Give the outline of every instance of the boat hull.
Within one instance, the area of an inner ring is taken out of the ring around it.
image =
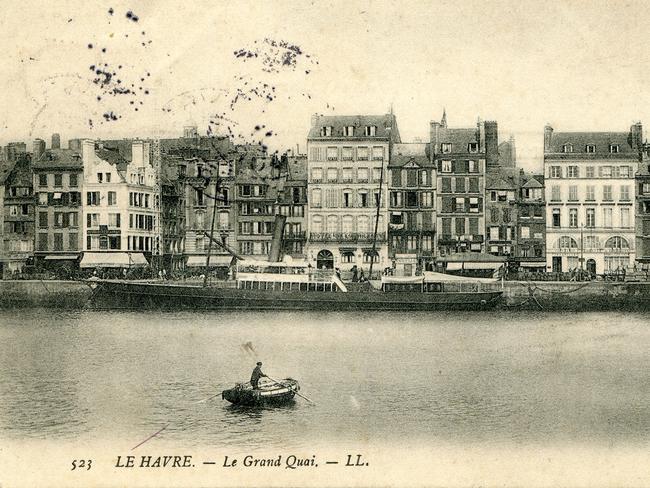
[[[222,391],[222,399],[226,400],[234,405],[249,406],[275,406],[284,405],[293,402],[297,391],[300,389],[298,382],[290,378],[282,380],[279,384],[272,382],[262,382],[257,390],[253,389],[250,383],[239,383],[233,388]]]
[[[340,292],[249,290],[221,287],[205,287],[189,285],[160,283],[141,283],[113,281],[98,282],[89,304],[90,308],[109,309],[120,308],[124,309],[221,310],[326,310],[330,311],[403,310],[413,311],[446,310],[480,310],[494,307],[501,297],[502,291],[468,292],[442,292],[420,293],[384,292],[375,290]]]

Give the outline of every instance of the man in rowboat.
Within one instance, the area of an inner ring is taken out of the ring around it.
[[[262,362],[257,362],[257,364],[255,368],[252,373],[250,382],[254,390],[260,389],[259,388],[258,384],[259,382],[259,378],[268,376],[264,374],[261,370]]]

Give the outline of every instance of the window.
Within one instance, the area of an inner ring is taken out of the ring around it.
[[[619,169],[619,176],[622,178],[627,178],[631,177],[631,173],[630,168],[629,166],[621,166]]]
[[[48,175],[46,174],[39,174],[39,186],[42,187],[47,187],[48,185]]]
[[[39,227],[43,228],[47,228],[48,226],[48,212],[39,212]]]
[[[562,177],[562,173],[561,168],[560,166],[550,166],[550,172],[549,176],[552,178],[560,178]]]
[[[526,238],[524,239],[530,238],[530,228],[527,226],[523,226],[525,227],[521,227],[521,238]]]
[[[463,177],[456,177],[455,180],[455,192],[458,193],[464,193],[465,191],[465,178]]]
[[[612,226],[612,208],[610,207],[605,207],[607,208],[603,208],[603,226],[606,228],[611,228]]]
[[[321,182],[322,180],[322,168],[312,168],[312,182],[317,183]],[[250,188],[249,190],[249,196],[250,194]]]
[[[595,153],[596,151],[596,146],[592,144],[587,144],[586,147],[586,152],[589,153]]]
[[[382,177],[382,168],[373,168],[372,171],[373,182],[380,182]]]
[[[500,213],[499,208],[494,207],[490,209],[490,220],[495,223],[499,222],[500,217]]]
[[[583,247],[586,249],[597,249],[599,246],[599,240],[597,236],[584,236],[583,241]]]
[[[327,181],[330,182],[337,182],[338,172],[337,168],[328,168],[327,171]]]
[[[617,144],[611,144],[610,147],[610,153],[615,154],[615,153],[619,153],[620,149],[620,146]]]
[[[426,170],[421,170],[419,173],[419,182],[420,186],[428,186],[428,171]]]
[[[499,240],[499,227],[497,226],[493,226],[489,228],[489,239],[493,241]]]
[[[44,251],[48,249],[48,234],[46,233],[39,233],[38,238],[38,250]]]
[[[574,208],[570,209],[569,210],[569,227],[577,228],[578,226],[578,210]]]
[[[452,219],[448,217],[443,217],[442,220],[442,235],[447,237],[451,236],[451,233]]]
[[[106,173],[105,175],[105,179],[107,183],[110,183],[111,181],[111,173]]]
[[[479,171],[479,166],[478,162],[473,160],[469,160],[468,163],[468,172],[473,173],[478,173]]]
[[[79,214],[76,212],[70,212],[68,218],[70,228],[71,227],[78,227],[79,225]]]
[[[402,192],[397,191],[394,191],[390,192],[390,205],[394,207],[401,207],[402,205]]]
[[[99,183],[103,183],[103,173],[97,173],[97,182]]]
[[[586,169],[586,177],[589,178],[594,178],[595,176],[594,167],[592,166],[587,166]]]
[[[366,137],[372,137],[376,136],[376,131],[377,127],[375,126],[366,126],[364,132]]]
[[[470,201],[469,213],[479,213],[480,207],[479,198],[473,197],[469,199]]]
[[[341,151],[341,159],[345,161],[349,161],[353,159],[353,148],[351,147],[343,147]]]
[[[441,151],[443,154],[447,154],[452,152],[452,144],[450,143],[442,143],[441,146]]]
[[[650,194],[650,183],[643,183],[641,189],[641,193],[645,195],[646,195]]]
[[[358,182],[364,182],[364,183],[368,182],[368,168],[360,167],[358,170],[357,178]]]
[[[62,183],[63,177],[62,179],[62,174],[55,174],[54,177],[54,187],[56,188],[60,188],[62,187]]]
[[[479,179],[476,177],[470,177],[469,180],[469,192],[472,193],[479,193]]]
[[[561,216],[560,209],[555,207],[552,211],[552,226],[555,228],[561,227]]]
[[[447,173],[451,173],[452,171],[452,161],[450,160],[443,160],[442,163],[442,167],[441,171]]]
[[[612,250],[625,250],[629,249],[629,244],[627,240],[619,236],[615,236],[608,239],[605,243],[605,248]]]
[[[109,227],[119,228],[120,226],[120,219],[121,215],[118,213],[112,213],[108,215],[108,223]]]
[[[562,152],[567,153],[572,153],[573,151],[573,146],[570,144],[564,144],[562,147]]]
[[[465,218],[459,217],[458,216],[455,220],[455,232],[457,236],[461,236],[465,234]]]
[[[601,166],[599,169],[599,176],[603,178],[611,178],[612,176],[612,167],[610,166]]]
[[[78,249],[78,234],[76,233],[69,233],[68,238],[69,243],[68,248],[69,250],[73,251],[77,251]]]
[[[384,158],[384,147],[382,146],[374,146],[372,149],[372,159],[375,160],[383,160]]]
[[[109,191],[108,194],[108,204],[109,206],[113,206],[117,204],[116,197],[116,192],[114,191]]]
[[[503,221],[506,223],[510,223],[511,221],[510,208],[503,208]]]
[[[551,197],[551,201],[560,201],[561,199],[560,186],[558,185],[553,185],[551,188],[552,192]]]
[[[441,187],[442,185],[441,192],[444,193],[450,193],[452,192],[451,185],[452,178],[448,177],[442,177],[441,180]]]
[[[477,142],[470,142],[468,145],[468,152],[473,153],[477,153],[478,151],[479,146]]]
[[[586,195],[585,200],[588,201],[595,201],[595,187],[592,185],[587,185],[586,188]]]
[[[316,208],[321,207],[322,203],[322,193],[321,189],[313,189],[312,192],[311,205]]]
[[[87,205],[90,206],[98,206],[100,201],[100,192],[96,191],[97,192],[87,192]]]
[[[332,133],[332,127],[330,126],[323,126],[325,127],[321,127],[320,133],[321,137],[331,137]]]
[[[52,236],[54,237],[53,250],[56,251],[63,251],[63,234],[61,233],[56,233]]]
[[[326,156],[328,161],[334,161],[338,160],[338,148],[336,147],[327,147],[326,152]]]
[[[343,207],[348,208],[352,206],[352,191],[350,190],[344,190],[343,193]]]
[[[462,197],[459,197],[455,198],[455,211],[458,212],[464,212],[465,210],[464,206],[465,202],[465,199]]]
[[[620,211],[620,226],[623,228],[629,228],[630,226],[630,209],[628,208],[621,208]]]
[[[110,249],[115,250],[120,250],[121,248],[121,241],[120,236],[109,236],[108,241],[109,250]]]
[[[342,129],[344,129],[344,136],[349,137],[353,137],[354,135],[354,126],[346,126]]]
[[[629,190],[630,190],[629,186],[623,184],[620,188],[620,200],[623,201],[630,201],[630,194]]]
[[[563,236],[559,238],[558,243],[558,247],[561,249],[576,249],[578,248],[577,241],[573,238],[569,236]]]
[[[199,189],[195,189],[195,205],[198,206],[204,206],[205,202],[203,190]]]
[[[612,186],[610,185],[604,185],[603,188],[603,200],[606,201],[611,201],[613,200],[612,195]]]
[[[595,228],[595,209],[593,208],[588,208],[586,209],[585,220],[585,227],[590,228]]]
[[[432,192],[422,192],[420,195],[421,202],[421,206],[424,207],[431,207],[432,205]]]
[[[72,187],[77,187],[78,185],[78,175],[76,174],[71,174],[73,173],[69,174],[69,186]]]
[[[369,158],[369,153],[368,149],[370,148],[363,146],[361,146],[357,148],[357,159],[361,161],[370,159]]]
[[[367,190],[359,190],[358,195],[358,206],[361,207],[368,207],[369,202],[368,199],[368,194]]]
[[[575,185],[571,185],[569,188],[569,201],[578,201],[578,187]]]
[[[579,177],[579,173],[578,166],[572,165],[571,165],[567,167],[567,177],[570,178],[577,178]]]

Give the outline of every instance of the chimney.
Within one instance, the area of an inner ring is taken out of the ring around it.
[[[498,126],[496,121],[485,121],[483,125],[485,136],[485,142],[486,164],[487,168],[494,168],[498,167],[499,163],[498,138]]]
[[[312,114],[311,119],[311,126],[313,127],[317,124],[319,119],[319,115],[317,114]]]
[[[131,160],[134,167],[139,168],[144,166],[144,145],[143,141],[132,141],[132,156]]]
[[[544,129],[544,152],[550,152],[553,129],[550,125],[551,124],[547,124]]]
[[[81,153],[82,151],[82,158],[84,167],[89,167],[94,155],[95,151],[95,141],[88,139],[84,139],[82,142]]]
[[[631,143],[632,147],[640,153],[643,151],[643,144],[642,125],[640,121],[631,126],[630,131]]]
[[[430,140],[431,149],[430,151],[431,159],[432,161],[435,155],[438,151],[441,137],[441,123],[436,121],[430,121]]]

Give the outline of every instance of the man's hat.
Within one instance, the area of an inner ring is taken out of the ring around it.
[[[262,362],[256,362],[258,363],[256,364],[261,366],[262,364]]]

